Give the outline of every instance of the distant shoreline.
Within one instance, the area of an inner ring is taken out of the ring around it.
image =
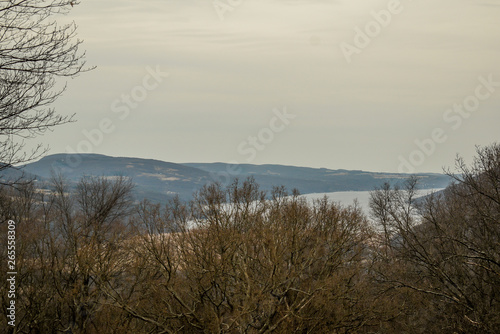
[[[322,198],[325,196],[327,196],[329,200],[340,203],[345,206],[353,205],[355,200],[357,200],[364,213],[368,215],[370,210],[369,206],[370,194],[371,191],[338,191],[340,192],[318,193],[313,193],[301,195],[311,202]],[[435,192],[441,191],[446,188],[430,188],[428,189],[420,189],[417,198],[425,196]]]

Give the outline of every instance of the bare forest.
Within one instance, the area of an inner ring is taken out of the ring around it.
[[[386,8],[367,8],[366,35],[354,22],[355,14],[338,1],[263,1],[255,9],[246,11],[241,1],[214,1],[208,6],[222,22],[207,21],[201,9],[183,1],[93,2],[79,12],[101,73],[55,109],[54,103],[66,93],[69,80],[95,68],[87,63],[72,12],[81,1],[55,0],[0,0],[0,173],[19,172],[14,180],[0,179],[0,333],[47,334],[260,333],[436,333],[451,334],[500,333],[500,143],[478,147],[472,163],[457,157],[454,168],[445,172],[455,181],[442,192],[418,200],[419,176],[397,185],[387,183],[372,191],[369,215],[355,204],[347,207],[323,198],[311,204],[296,190],[277,185],[270,191],[263,191],[253,177],[224,185],[210,181],[187,202],[177,197],[165,205],[133,199],[134,181],[124,176],[85,176],[76,185],[54,172],[50,186],[42,189],[24,175],[21,166],[46,155],[50,143],[32,140],[81,116],[88,128],[72,128],[67,136],[51,136],[60,150],[88,152],[133,150],[150,157],[161,151],[176,161],[212,157],[226,162],[237,153],[246,164],[292,157],[304,165],[341,164],[343,155],[351,165],[381,162],[388,170],[396,141],[416,143],[413,152],[400,157],[399,174],[426,168],[426,158],[437,163],[437,148],[473,114],[467,131],[453,137],[468,137],[491,143],[487,133],[498,134],[494,92],[500,85],[495,73],[483,73],[486,67],[497,68],[498,44],[482,49],[476,42],[497,41],[498,23],[494,4],[454,4],[452,9],[473,14],[469,19],[437,2],[408,2],[390,1]],[[427,117],[448,100],[454,107],[435,119],[444,120],[429,132]],[[479,77],[479,86],[459,104],[446,98],[463,97],[473,84],[462,80]],[[292,107],[283,107],[264,114],[263,108],[282,100]],[[411,133],[433,133],[430,139],[403,140]],[[290,13],[292,31],[274,24]],[[350,35],[354,24],[354,45],[342,41]],[[222,26],[225,16],[237,29]],[[220,152],[234,141],[235,151]],[[340,41],[335,58],[332,41]],[[388,51],[377,55],[384,45],[391,46]],[[140,111],[125,122],[135,107]],[[166,71],[167,58],[174,80]],[[370,42],[375,47],[361,55]],[[390,21],[400,13],[405,19]],[[460,47],[468,39],[469,49]]]
[[[399,188],[386,185],[372,192],[371,217],[367,217],[355,206],[344,207],[324,199],[309,205],[295,190],[290,193],[278,187],[270,194],[263,193],[252,179],[236,182],[226,189],[217,184],[206,185],[189,204],[174,200],[165,207],[148,203],[133,204],[130,194],[133,185],[124,178],[113,180],[95,177],[83,178],[76,188],[69,189],[62,177],[54,177],[52,191],[40,193],[30,184],[2,188],[0,196],[1,234],[6,233],[6,220],[17,221],[17,256],[18,266],[17,325],[11,333],[495,333],[500,330],[500,145],[478,148],[476,159],[470,167],[458,158],[454,184],[440,194],[417,201],[413,198],[419,181],[412,178]],[[6,310],[6,285],[1,285],[2,313]],[[2,276],[9,271],[1,261]],[[0,326],[6,328],[5,313]],[[7,247],[0,247],[4,258]]]

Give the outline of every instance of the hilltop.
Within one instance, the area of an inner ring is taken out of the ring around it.
[[[138,200],[147,198],[155,202],[164,202],[176,195],[185,200],[190,199],[193,193],[207,183],[218,181],[226,185],[230,184],[235,178],[244,179],[251,176],[259,183],[262,189],[269,191],[274,186],[284,185],[289,191],[296,188],[303,194],[342,191],[367,191],[372,190],[386,182],[393,184],[400,183],[410,176],[406,174],[371,172],[356,170],[317,168],[277,165],[258,165],[246,164],[232,165],[224,163],[175,163],[149,159],[121,157],[114,157],[96,154],[57,154],[47,156],[38,161],[28,164],[20,169],[29,176],[36,178],[41,185],[46,183],[54,174],[60,174],[73,183],[78,181],[84,175],[102,176],[109,178],[124,176],[131,178],[136,186],[134,194]],[[421,181],[419,186],[423,189],[446,187],[449,183],[449,179],[446,175],[434,173],[417,174]],[[11,171],[2,172],[3,177],[20,173]]]

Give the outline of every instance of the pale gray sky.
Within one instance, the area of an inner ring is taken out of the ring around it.
[[[78,122],[60,127],[38,139],[51,146],[50,153],[77,152],[159,159],[174,162],[204,162],[275,163],[301,166],[389,171],[441,172],[441,167],[452,165],[457,152],[470,159],[476,144],[486,145],[499,140],[500,108],[500,0],[337,0],[136,0],[83,0],[64,20],[73,20],[79,25],[79,38],[83,39],[89,65],[98,66],[95,70],[68,82],[68,90],[54,106],[62,115],[75,113]],[[155,78],[149,73],[155,69],[170,75]],[[424,141],[423,148],[417,147],[416,140]],[[465,111],[448,110],[456,105]]]

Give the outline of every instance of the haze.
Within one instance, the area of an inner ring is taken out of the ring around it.
[[[499,25],[500,9],[498,2],[484,0],[402,1],[251,0],[214,2],[197,0],[86,1],[77,6],[62,20],[74,20],[79,26],[78,37],[84,40],[88,64],[98,68],[68,82],[68,90],[54,106],[62,114],[76,114],[77,122],[57,128],[40,139],[51,146],[50,153],[75,152],[158,159],[173,162],[229,162],[263,164],[271,163],[315,167],[410,172],[401,166],[401,159],[407,160],[415,172],[442,172],[442,167],[452,165],[457,152],[469,159],[474,153],[475,145],[487,145],[497,140],[500,117]],[[452,109],[458,104],[468,108],[461,114]],[[291,115],[283,121],[278,113]],[[367,30],[371,36],[356,36]]]

